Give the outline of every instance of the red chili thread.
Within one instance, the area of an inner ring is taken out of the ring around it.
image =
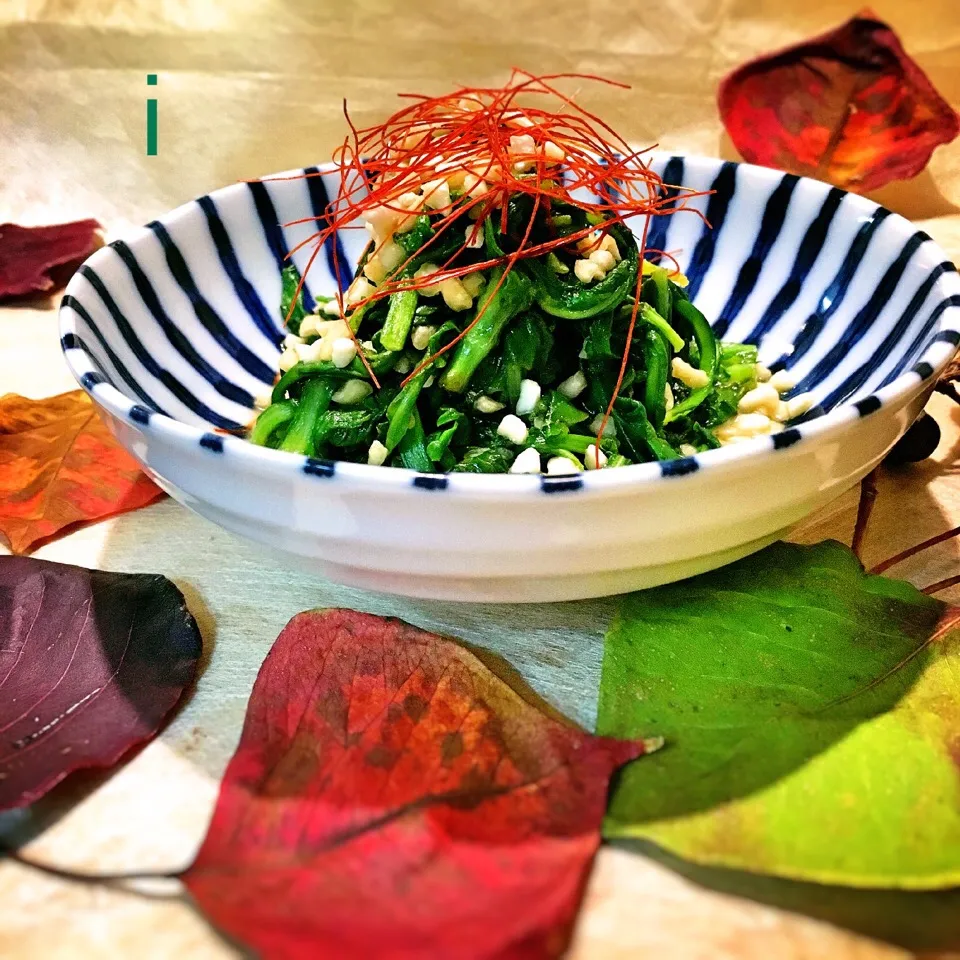
[[[407,209],[398,202],[405,193],[419,192],[427,182],[462,176],[476,183],[460,197],[434,211],[433,235],[368,296],[350,305],[356,311],[402,290],[418,290],[480,270],[504,266],[494,294],[520,259],[539,256],[561,247],[574,249],[577,242],[597,231],[603,237],[612,226],[643,215],[640,261],[650,252],[678,266],[670,252],[645,250],[650,218],[688,210],[704,218],[689,202],[708,193],[673,185],[668,196],[663,180],[651,170],[644,156],[650,149],[635,150],[609,125],[559,89],[555,82],[583,80],[629,90],[625,83],[589,74],[549,74],[538,76],[515,68],[503,88],[463,87],[439,97],[403,92],[398,98],[410,102],[381,123],[358,129],[344,100],[343,111],[350,132],[332,154],[341,171],[341,187],[326,211],[326,225],[293,248],[315,244],[307,265],[308,271],[320,249],[342,230],[357,229],[360,217],[379,207],[403,217],[425,212]],[[578,232],[531,245],[532,216],[517,250],[463,268],[449,266],[466,247],[467,237],[439,270],[424,277],[402,276],[413,260],[420,257],[448,230],[465,223],[473,228],[499,209],[501,233],[507,233],[507,200],[517,192],[533,197],[535,212],[561,200],[603,220]],[[636,323],[642,274],[639,270],[635,298],[617,382],[597,434],[597,449],[623,383]],[[419,364],[404,384],[457,344],[480,320],[493,296],[455,339]],[[534,150],[518,154],[511,152],[511,137],[532,137]],[[548,141],[558,146],[565,156],[559,161],[545,158],[544,147]],[[352,327],[350,332],[372,381],[380,387]],[[335,260],[339,304],[343,311],[345,289]],[[559,101],[559,110],[545,109],[538,98]],[[313,173],[273,178],[286,180],[318,175]],[[469,212],[480,205],[480,217],[470,219]],[[377,256],[386,240],[369,252]],[[299,297],[307,270],[296,288]],[[514,168],[525,161],[531,170]]]

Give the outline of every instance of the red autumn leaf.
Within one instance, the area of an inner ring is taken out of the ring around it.
[[[101,226],[96,220],[87,219],[69,223],[45,226],[25,227],[10,223],[0,224],[0,300],[41,292],[46,292],[63,285],[79,264],[102,245]]]
[[[304,958],[512,958],[556,958],[565,948],[599,836],[610,776],[616,768],[645,751],[643,744],[594,737],[547,717],[523,699],[462,646],[397,621],[341,610],[300,614],[282,632],[261,669],[253,691],[239,747],[226,772],[210,829],[196,860],[181,877],[205,913],[218,926],[268,960]]]
[[[847,189],[867,192],[894,180],[914,177],[926,166],[935,147],[953,140],[960,131],[960,117],[935,89],[918,65],[907,55],[893,30],[866,10],[835,30],[745,64],[728,75],[720,85],[718,99],[721,118],[735,146],[747,161],[825,180]]]
[[[194,677],[201,650],[200,633],[177,587],[160,575],[110,573],[22,557],[0,557],[0,811],[32,803],[79,767],[110,767],[133,746],[152,737]]]
[[[50,537],[69,526],[101,519],[144,506],[164,494],[142,471],[134,459],[118,444],[99,417],[87,394],[79,390],[37,401],[10,394],[0,397],[0,528],[15,553],[23,553],[39,541]]]

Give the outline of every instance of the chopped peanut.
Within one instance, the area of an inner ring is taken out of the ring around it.
[[[671,372],[674,378],[684,384],[691,389],[695,389],[706,386],[710,381],[710,379],[706,372],[694,367],[680,357],[673,357],[671,365]]]
[[[581,282],[586,284],[596,280],[602,279],[606,273],[599,265],[588,259],[578,259],[574,265],[574,273]]]

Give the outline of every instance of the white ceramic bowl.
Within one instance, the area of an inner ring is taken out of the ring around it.
[[[683,459],[564,477],[417,474],[411,471],[305,459],[213,432],[249,421],[253,396],[272,382],[281,335],[280,273],[286,253],[315,229],[314,222],[281,226],[307,217],[320,222],[339,175],[330,169],[308,178],[231,185],[183,206],[92,256],[70,282],[61,310],[62,344],[68,364],[123,444],[168,493],[206,518],[305,562],[321,575],[352,585],[422,597],[495,602],[570,600],[653,586],[720,566],[780,538],[796,523],[859,480],[881,459],[917,415],[960,341],[960,279],[942,251],[912,224],[870,202],[819,182],[756,167],[710,159],[657,156],[653,164],[667,182],[714,192],[699,201],[713,229],[688,212],[654,219],[649,247],[675,251],[695,301],[725,339],[759,342],[762,361],[786,365],[821,404],[802,423],[775,435]],[[332,290],[334,257],[355,263],[362,237],[350,230],[346,249],[326,249],[309,274],[310,294]],[[309,250],[292,256],[302,272]]]

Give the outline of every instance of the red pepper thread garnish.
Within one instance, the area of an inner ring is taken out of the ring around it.
[[[630,218],[644,217],[639,254],[640,264],[649,253],[669,262],[674,258],[665,251],[646,251],[646,240],[651,216],[668,215],[686,208],[703,218],[687,201],[705,194],[675,185],[665,185],[644,157],[653,147],[636,151],[614,129],[554,86],[557,81],[592,81],[627,90],[627,84],[588,74],[533,75],[515,68],[503,88],[463,87],[440,97],[400,93],[401,99],[413,101],[379,124],[357,129],[344,103],[344,113],[350,132],[332,155],[341,172],[341,187],[326,211],[327,225],[294,248],[315,244],[298,287],[297,296],[318,251],[341,230],[358,229],[361,215],[380,208],[405,216],[433,212],[433,235],[367,296],[349,305],[355,311],[400,291],[422,289],[481,270],[504,266],[499,285],[520,259],[543,256],[555,248],[572,247],[598,230],[601,235]],[[512,252],[464,267],[450,268],[450,262],[467,246],[467,239],[439,270],[422,277],[403,275],[408,265],[428,251],[447,230],[480,224],[495,211],[506,234],[507,199],[518,192],[534,198],[533,212],[519,246]],[[595,223],[580,231],[530,244],[533,218],[540,207],[549,210],[554,199],[571,204],[591,215]],[[462,197],[431,211],[409,209],[398,204],[404,194],[420,191],[426,182],[472,177]],[[636,294],[617,383],[609,402],[597,437],[598,463],[601,436],[622,385],[636,321],[642,270],[638,270]],[[455,346],[482,317],[482,309],[457,337],[422,362],[404,383]],[[511,150],[510,137],[529,135],[536,147],[527,155]],[[352,328],[357,350],[374,383],[379,386]],[[345,287],[337,269],[338,302],[343,310]],[[558,110],[547,109],[537,99],[545,97],[560,105]],[[389,238],[367,249],[373,258]],[[563,159],[544,155],[547,144],[552,153],[562,152]]]

